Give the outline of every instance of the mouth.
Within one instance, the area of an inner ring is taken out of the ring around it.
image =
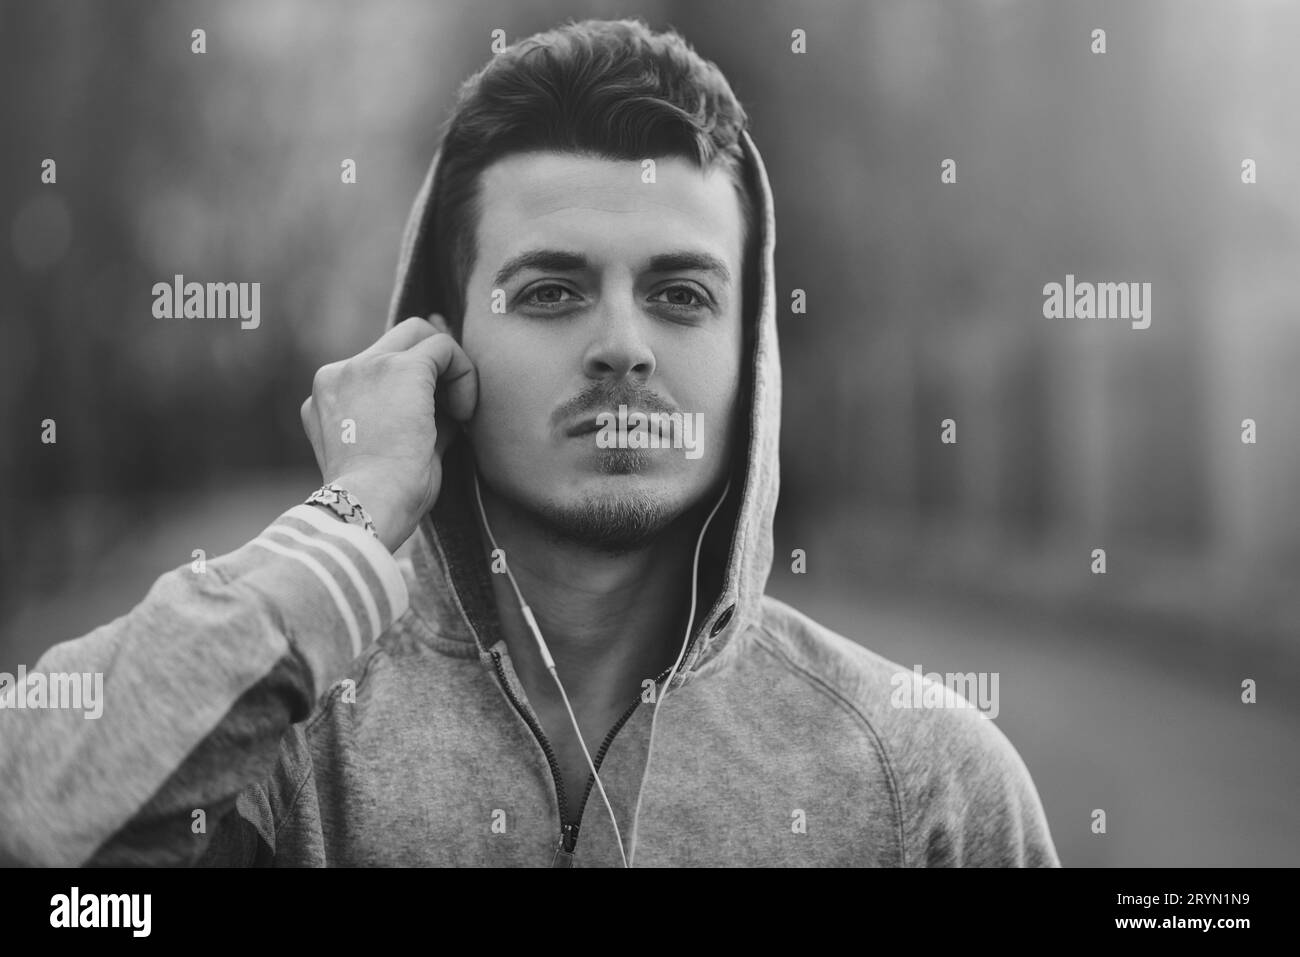
[[[566,429],[566,434],[570,437],[583,437],[608,427],[618,428],[620,423],[619,412],[610,410],[594,413],[575,422]],[[620,405],[620,411],[624,411],[628,419],[635,415],[640,415],[643,425],[634,427],[629,426],[627,431],[639,431],[652,427],[654,412],[643,408],[635,408],[629,409]],[[598,423],[598,419],[604,416],[608,416],[608,425]],[[660,412],[659,415],[666,415],[666,412]]]
[[[592,417],[583,419],[572,425],[566,430],[566,434],[571,437],[581,437],[598,431],[602,426],[599,425],[594,414]]]

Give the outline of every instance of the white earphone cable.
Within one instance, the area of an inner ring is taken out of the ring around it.
[[[731,482],[729,478],[722,494],[708,516],[697,540],[692,568],[690,613],[685,635],[676,660],[664,684],[663,691],[657,695],[653,712],[645,762],[636,801],[631,829],[630,848],[626,867],[634,867],[637,837],[637,828],[642,797],[651,762],[655,730],[660,706],[680,665],[691,635],[696,609],[699,559],[703,540],[710,524],[728,494]]]
[[[509,581],[515,593],[523,616],[537,644],[544,663],[558,688],[588,765],[613,825],[623,867],[633,867],[637,837],[637,826],[646,777],[649,771],[659,707],[679,668],[689,642],[696,612],[699,562],[702,545],[707,530],[729,492],[731,482],[729,478],[726,486],[708,516],[697,539],[692,566],[690,611],[686,631],[677,657],[660,693],[656,699],[652,717],[645,764],[637,797],[631,831],[630,853],[625,853],[620,830],[602,781],[588,750],[553,660],[532,612],[524,599],[507,561],[503,564]],[[476,468],[474,474],[475,494],[479,513],[493,550],[500,551],[487,519],[482,501]]]
[[[587,747],[568,698],[557,672],[555,664],[530,608],[526,603],[506,560],[504,566],[507,576],[517,597],[522,614],[538,646],[544,663],[553,678],[558,689],[590,770],[613,825],[621,859],[625,868],[629,866],[624,849],[618,824],[602,782]],[[494,551],[500,550],[486,517],[480,493],[477,471],[475,469],[474,480],[479,513]]]

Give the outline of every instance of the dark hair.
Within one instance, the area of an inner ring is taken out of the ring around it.
[[[443,138],[434,195],[433,300],[459,338],[466,309],[466,290],[478,253],[476,237],[481,172],[497,160],[514,153],[545,150],[592,155],[613,160],[681,155],[706,171],[718,164],[731,175],[739,196],[744,224],[745,307],[749,310],[757,256],[751,249],[757,237],[753,203],[745,178],[741,137],[749,118],[717,66],[701,58],[677,32],[653,33],[640,19],[572,21],[512,44],[462,84]]]

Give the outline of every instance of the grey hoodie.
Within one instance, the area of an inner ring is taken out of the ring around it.
[[[501,633],[467,479],[472,466],[462,441],[449,449],[440,499],[396,560],[368,534],[307,505],[290,508],[253,541],[226,556],[166,573],[130,614],[47,652],[32,671],[47,674],[104,672],[104,713],[91,721],[78,711],[21,707],[13,682],[0,696],[0,858],[36,864],[439,865],[618,866],[621,861],[611,819],[589,779],[585,795],[565,794],[552,750],[516,674]],[[949,693],[945,707],[898,707],[897,676],[912,674],[763,593],[773,557],[781,383],[775,321],[774,208],[765,166],[747,133],[745,170],[761,229],[752,350],[746,380],[748,436],[728,495],[704,542],[697,624],[672,685],[660,690],[653,754],[647,768],[647,741],[655,703],[636,699],[593,754],[626,846],[638,798],[635,865],[1060,866],[1039,798],[1019,754],[990,720]],[[407,220],[387,322],[437,311],[425,284],[438,151]],[[562,808],[582,807],[579,828],[562,828]]]

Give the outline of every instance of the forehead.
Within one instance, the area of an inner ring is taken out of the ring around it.
[[[488,167],[481,176],[479,231],[480,263],[491,267],[520,251],[545,246],[585,251],[596,262],[612,259],[640,262],[659,252],[687,248],[712,253],[733,265],[732,276],[739,276],[743,223],[740,201],[731,176],[720,166],[704,172],[682,156],[655,158],[655,182],[644,182],[642,160],[615,160],[555,152],[534,152],[507,156]]]

